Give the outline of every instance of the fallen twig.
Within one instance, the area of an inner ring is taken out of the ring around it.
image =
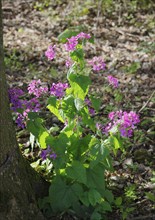
[[[140,113],[147,105],[155,93],[155,89],[147,101],[141,108],[138,112]]]

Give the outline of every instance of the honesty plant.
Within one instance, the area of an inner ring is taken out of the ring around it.
[[[134,112],[124,112],[121,110],[109,113],[109,124],[102,124],[97,121],[96,116],[100,110],[101,101],[92,94],[90,94],[89,89],[91,84],[90,71],[88,73],[88,64],[94,71],[102,73],[105,69],[106,65],[102,57],[95,57],[90,60],[85,60],[85,56],[83,47],[86,41],[91,41],[91,35],[82,32],[74,36],[67,37],[64,47],[68,53],[69,58],[66,58],[66,65],[69,69],[67,73],[67,79],[68,83],[53,83],[50,88],[42,85],[41,81],[33,81],[29,84],[28,89],[29,94],[33,96],[29,101],[23,101],[23,92],[17,89],[17,94],[12,88],[10,91],[10,99],[12,108],[15,112],[18,108],[23,108],[23,112],[17,112],[18,120],[27,120],[27,129],[34,135],[38,142],[41,149],[40,160],[50,160],[53,164],[51,184],[49,191],[49,196],[45,198],[40,202],[40,206],[48,216],[56,215],[68,212],[76,216],[81,219],[87,219],[96,220],[104,219],[104,214],[108,211],[112,211],[113,195],[111,191],[107,188],[105,178],[105,173],[113,170],[111,152],[116,153],[119,148],[123,149],[122,143],[124,137],[131,137],[136,126],[139,122],[139,116]],[[56,134],[51,132],[54,127],[49,129],[45,128],[43,121],[39,116],[39,103],[35,102],[35,106],[31,106],[32,100],[37,98],[45,97],[49,95],[47,109],[58,118],[60,127]],[[53,48],[51,45],[45,53],[49,60],[53,60],[56,56],[56,44]],[[112,76],[108,76],[108,82],[116,89],[118,89],[118,80]]]

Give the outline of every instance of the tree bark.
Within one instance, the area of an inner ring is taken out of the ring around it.
[[[2,16],[2,4],[1,0],[0,1],[0,219],[3,220],[43,220],[45,219],[36,204],[36,196],[38,197],[45,193],[41,188],[47,188],[44,183],[36,173],[27,163],[24,159],[21,154],[16,140],[15,131],[13,126],[11,113],[10,110],[8,96],[6,79],[4,67],[3,41]]]

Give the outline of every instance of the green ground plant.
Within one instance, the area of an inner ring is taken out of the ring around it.
[[[92,71],[97,74],[104,74],[106,70],[106,65],[101,57],[94,57],[90,60],[85,60],[85,46],[86,42],[93,43],[93,39],[90,35],[83,32],[78,33],[73,31],[67,30],[59,36],[59,40],[65,43],[64,46],[69,56],[66,60],[66,67],[68,68],[67,77],[68,83],[53,83],[49,92],[48,88],[42,85],[40,80],[31,82],[28,87],[28,94],[33,97],[30,101],[22,99],[23,93],[21,90],[10,90],[11,107],[17,114],[17,118],[16,122],[23,128],[26,126],[31,135],[30,143],[33,148],[35,142],[40,148],[41,152],[39,161],[32,164],[37,171],[45,170],[48,179],[51,183],[49,190],[49,196],[39,201],[39,206],[47,217],[58,216],[62,216],[65,212],[82,219],[89,219],[93,220],[106,219],[106,213],[112,211],[112,207],[114,203],[114,197],[112,192],[106,182],[106,173],[114,171],[113,166],[113,159],[112,155],[116,156],[118,150],[125,151],[124,142],[131,137],[136,126],[139,121],[138,115],[134,111],[126,112],[118,109],[109,113],[109,121],[106,125],[99,121],[97,116],[100,110],[101,102],[97,95],[92,94],[90,89],[91,83],[90,75]],[[49,96],[47,103],[47,108],[59,122],[50,126],[46,126],[38,111],[40,106],[38,101],[42,94],[44,98]],[[118,80],[112,76],[107,76],[107,82],[113,89],[116,94],[115,98],[118,102],[122,100],[118,91],[119,87]],[[56,46],[50,46],[45,54],[49,60],[53,60],[56,55]],[[128,197],[134,196],[130,189],[125,192]],[[125,213],[132,211],[126,209]]]

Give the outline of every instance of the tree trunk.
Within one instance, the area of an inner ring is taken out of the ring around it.
[[[3,42],[2,17],[2,9],[1,0],[0,1],[0,220],[41,220],[45,219],[36,204],[36,195],[39,196],[43,193],[39,191],[43,190],[42,189],[42,182],[36,173],[27,163],[22,156],[19,150],[16,140],[15,131],[13,126],[8,97],[6,79],[4,68]]]

